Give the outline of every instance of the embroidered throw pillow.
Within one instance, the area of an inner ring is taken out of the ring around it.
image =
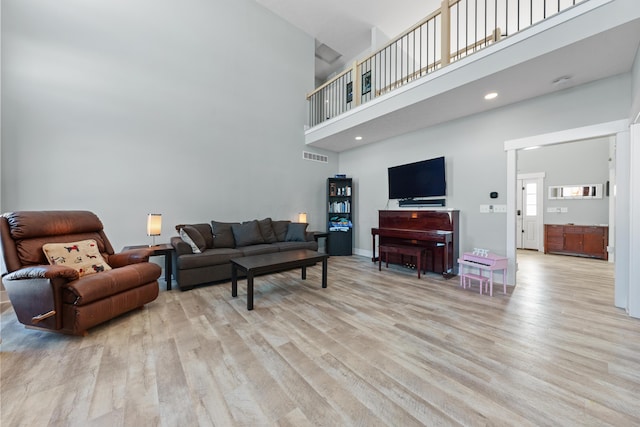
[[[105,261],[99,251],[96,241],[92,239],[68,243],[51,243],[43,245],[43,251],[50,265],[64,265],[72,268],[79,272],[80,277],[89,274],[110,270],[112,269]]]

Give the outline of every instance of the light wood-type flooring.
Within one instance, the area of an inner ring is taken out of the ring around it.
[[[256,278],[255,311],[246,311],[246,281],[240,281],[238,298],[231,298],[230,282],[184,292],[163,290],[155,302],[94,329],[81,338],[23,329],[10,308],[2,313],[1,376],[1,426],[325,426],[438,426],[442,425],[491,426],[627,426],[640,425],[640,322],[613,306],[613,265],[602,261],[524,252],[519,253],[519,283],[504,295],[497,286],[493,298],[459,286],[458,277],[448,280],[431,273],[418,280],[414,271],[397,266],[378,272],[377,265],[364,257],[332,257],[329,261],[329,287],[323,290],[320,285],[321,266],[309,268],[306,282],[301,280],[299,270]]]

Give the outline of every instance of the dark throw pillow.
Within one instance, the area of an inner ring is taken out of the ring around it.
[[[212,232],[214,237],[213,246],[215,248],[234,248],[236,244],[235,243],[234,236],[231,228],[233,224],[234,225],[240,225],[240,223],[229,223],[214,221],[211,222],[212,228]]]
[[[305,232],[308,225],[307,223],[290,223],[286,234],[285,241],[296,241],[305,242],[306,240]]]
[[[286,220],[279,220],[277,221],[272,221],[272,227],[277,239],[277,241],[281,241],[279,242],[285,241],[285,239],[290,221]]]
[[[236,247],[250,246],[251,245],[265,243],[260,230],[257,219],[252,221],[246,222],[242,224],[233,224],[231,227],[235,241]]]
[[[276,243],[278,240],[276,236],[272,226],[272,222],[271,218],[265,218],[265,219],[258,221],[259,228],[265,243]]]

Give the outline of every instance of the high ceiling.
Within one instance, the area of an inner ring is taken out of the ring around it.
[[[404,0],[384,1],[356,0],[255,0],[259,3],[312,36],[316,39],[316,78],[323,80],[333,72],[342,70],[346,64],[350,64],[355,60],[365,56],[369,51],[372,41],[372,29],[377,29],[376,37],[385,41],[398,35],[440,7],[441,0]],[[340,56],[332,62],[317,57],[329,55],[333,49]],[[323,45],[331,49],[326,49]]]
[[[343,115],[306,131],[305,140],[308,145],[333,151],[340,152],[446,121],[504,106],[631,71],[640,43],[640,3],[635,0],[604,1],[582,2],[583,7],[571,18],[559,15],[552,26],[536,26],[489,47],[485,52],[492,60],[478,61],[484,54],[474,54],[451,67],[434,72],[429,78],[416,80],[414,90],[394,92],[394,96],[382,96],[379,101],[357,107],[363,114]],[[398,35],[439,8],[441,0],[397,0],[393,2],[373,2],[362,0],[255,0],[316,38],[316,58],[323,44],[342,55],[331,65],[316,59],[316,78],[321,80],[368,54],[375,34],[377,46]],[[498,99],[487,103],[482,97],[488,90],[500,92]],[[437,78],[438,85],[422,84]]]

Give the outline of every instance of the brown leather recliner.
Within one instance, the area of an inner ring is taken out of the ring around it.
[[[95,214],[85,211],[22,211],[3,214],[0,218],[0,246],[3,257],[2,280],[19,321],[27,327],[48,330],[76,335],[85,335],[88,329],[157,299],[159,289],[157,280],[162,272],[158,265],[148,262],[149,251],[145,249],[126,251],[116,255],[103,230],[103,225]],[[80,277],[79,272],[70,267],[62,265],[49,265],[42,248],[46,243],[66,243],[86,240],[91,239],[96,241],[100,254],[112,269]]]

